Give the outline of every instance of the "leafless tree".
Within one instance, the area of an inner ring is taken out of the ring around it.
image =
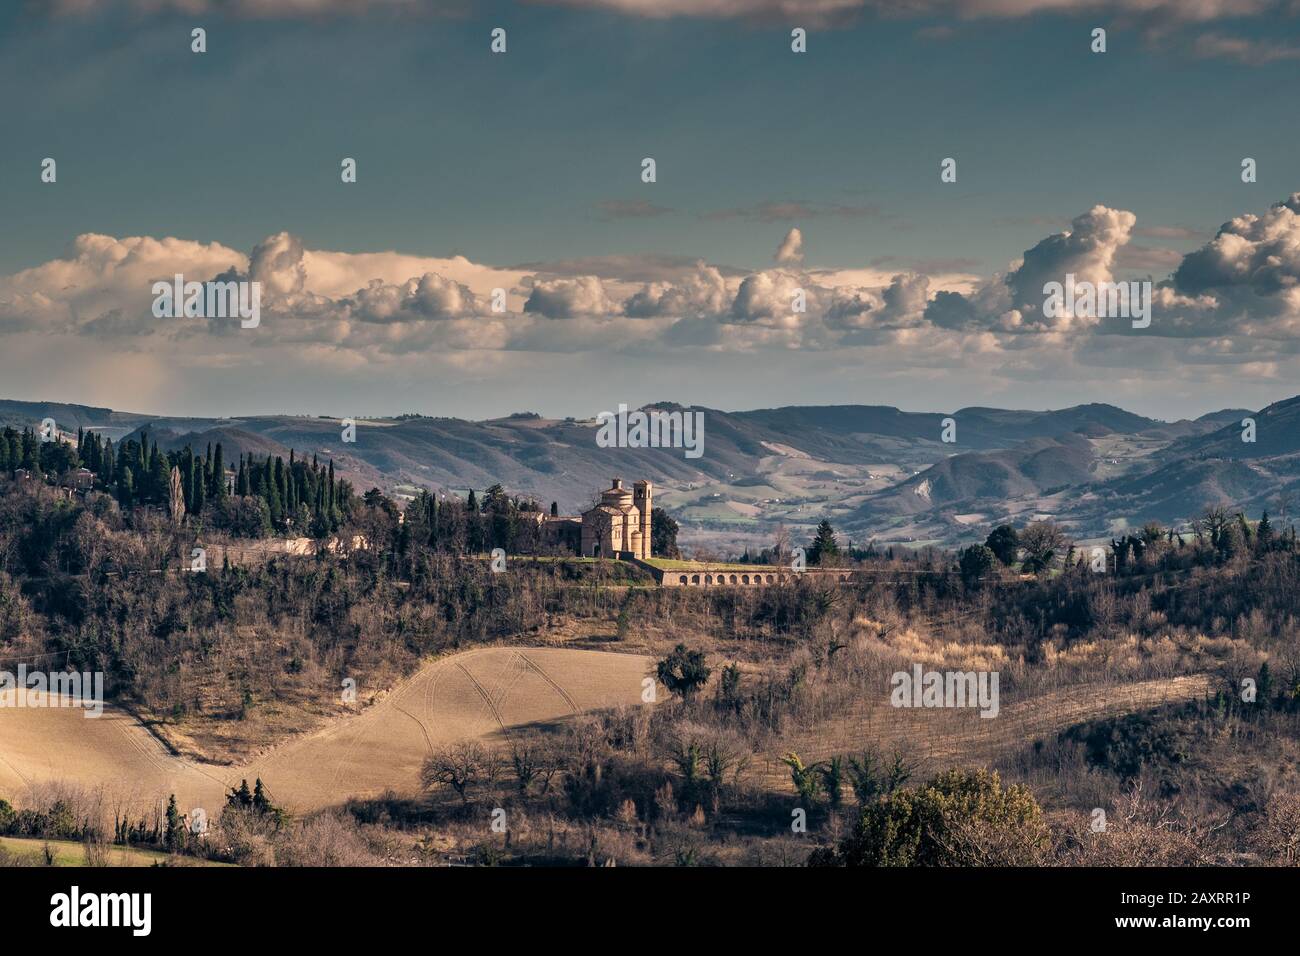
[[[432,789],[439,786],[451,789],[459,796],[464,804],[468,805],[470,789],[479,782],[492,779],[495,775],[493,764],[495,758],[481,745],[475,742],[463,742],[440,749],[427,758],[421,769],[420,780],[425,789]]]
[[[169,488],[169,511],[172,523],[175,528],[179,526],[185,514],[185,507],[181,476],[178,466],[173,466],[170,473]]]

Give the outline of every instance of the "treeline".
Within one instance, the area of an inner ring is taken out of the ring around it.
[[[1265,510],[1257,522],[1252,522],[1245,513],[1217,505],[1207,507],[1185,532],[1151,521],[1139,530],[1111,539],[1107,547],[1078,548],[1062,527],[1051,521],[1034,521],[1019,529],[1008,523],[994,527],[982,545],[973,545],[958,552],[958,568],[968,584],[975,584],[997,573],[1000,567],[1038,576],[1058,570],[1065,573],[1109,573],[1127,575],[1218,566],[1251,557],[1260,557],[1275,552],[1298,553],[1300,545],[1294,525],[1276,528]]]
[[[20,432],[7,425],[0,434],[0,473],[12,478],[17,470],[24,469],[37,476],[47,474],[61,474],[78,466],[72,447],[61,441],[42,441],[39,435],[31,428],[25,428]]]
[[[415,547],[424,547],[433,551],[456,554],[478,554],[502,547],[508,554],[533,553],[542,550],[541,509],[537,502],[509,496],[500,484],[494,484],[485,491],[481,501],[472,488],[465,499],[440,497],[425,489],[406,507],[402,523],[392,528],[399,554],[410,554]],[[396,521],[397,507],[373,488],[365,497],[367,504],[380,506],[392,520]]]
[[[115,447],[111,439],[79,428],[75,444],[58,440],[43,441],[33,429],[16,430],[7,426],[0,435],[0,471],[12,478],[20,468],[37,477],[65,475],[83,466],[92,473],[94,485],[112,494],[126,512],[137,506],[153,506],[169,511],[177,521],[186,515],[245,538],[290,531],[319,538],[338,531],[350,515],[354,504],[351,484],[336,477],[332,460],[322,466],[314,454],[309,462],[290,451],[289,460],[269,455],[259,461],[252,453],[238,456],[237,467],[228,470],[222,445],[209,443],[204,453],[196,453],[191,446],[168,452],[146,434],[124,440]]]

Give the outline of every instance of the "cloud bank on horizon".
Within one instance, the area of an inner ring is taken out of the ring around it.
[[[1154,285],[1152,325],[1139,331],[1124,319],[1101,319],[1085,314],[1044,315],[1043,285],[1072,273],[1078,281],[1111,282],[1135,271],[1120,266],[1138,224],[1134,213],[1097,204],[993,275],[864,269],[821,269],[804,263],[803,233],[792,227],[778,243],[774,267],[748,272],[668,257],[617,256],[584,262],[502,267],[466,259],[309,249],[289,231],[269,236],[247,253],[208,241],[170,237],[77,235],[64,256],[0,278],[0,340],[9,352],[51,366],[90,347],[101,359],[129,356],[136,401],[163,402],[174,382],[165,369],[268,367],[289,383],[321,373],[363,381],[380,393],[385,384],[418,379],[430,369],[503,377],[548,369],[547,355],[567,355],[614,368],[750,356],[831,355],[847,375],[854,368],[916,384],[943,369],[981,374],[1010,383],[1067,379],[1075,374],[1138,379],[1151,386],[1201,374],[1229,374],[1281,384],[1296,371],[1300,331],[1300,196],[1299,191],[1259,213],[1243,213],[1220,227],[1214,237],[1183,257]],[[241,329],[237,319],[158,319],[151,310],[152,284],[179,274],[188,280],[249,279],[262,283],[262,322],[257,329]],[[774,401],[800,403],[799,390],[788,386],[772,389]],[[505,290],[504,312],[493,309],[494,290]]]

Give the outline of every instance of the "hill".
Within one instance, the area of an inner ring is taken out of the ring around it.
[[[51,416],[67,434],[81,427],[98,429],[116,440],[145,430],[166,449],[221,443],[227,462],[241,454],[317,456],[334,461],[337,472],[360,490],[375,487],[402,498],[422,488],[457,494],[499,483],[513,494],[556,505],[567,514],[584,509],[613,475],[654,480],[659,501],[681,522],[683,544],[720,555],[768,545],[778,523],[800,537],[825,516],[856,540],[959,543],[977,538],[995,522],[1054,516],[1080,537],[1099,537],[1142,520],[1185,521],[1211,502],[1262,511],[1300,477],[1300,396],[1260,410],[1225,409],[1188,420],[1165,423],[1101,402],[1048,411],[970,406],[947,415],[881,406],[792,406],[732,412],[664,403],[646,408],[704,414],[703,456],[688,459],[681,448],[599,448],[596,420],[554,419],[528,412],[482,421],[416,415],[355,421],[355,441],[345,441],[341,419],[282,415],[211,419],[143,414],[61,403],[0,401],[0,421],[30,427]],[[1256,441],[1243,443],[1241,420],[1251,416],[1256,421]],[[946,418],[956,421],[956,443],[941,441]]]

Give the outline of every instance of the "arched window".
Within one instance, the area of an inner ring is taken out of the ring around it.
[[[698,574],[691,576],[691,585],[698,585],[700,582],[700,578]]]
[[[684,585],[688,585],[688,579],[686,575],[681,575],[679,578],[679,584]]]

